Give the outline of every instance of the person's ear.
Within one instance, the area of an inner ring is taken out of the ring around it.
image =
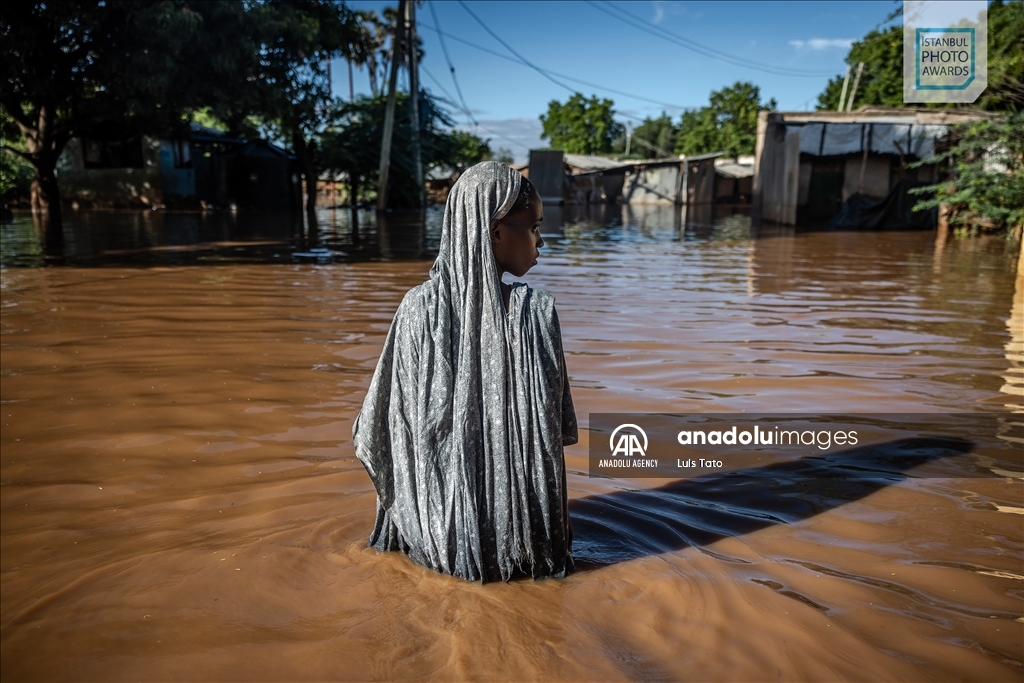
[[[500,223],[498,219],[496,219],[491,221],[490,226],[490,236],[492,241],[500,241],[500,229],[499,227]]]

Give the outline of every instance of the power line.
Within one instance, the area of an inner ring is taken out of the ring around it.
[[[520,62],[536,71],[547,79],[574,94],[578,91],[577,90],[557,80],[551,75],[543,69],[535,65],[520,54],[493,31],[474,13],[469,8],[463,0],[458,0],[459,3],[484,29],[490,35],[518,58]],[[642,122],[643,119],[618,111],[619,115]]]
[[[643,19],[619,7],[607,2],[600,4],[591,0],[585,0],[589,5],[611,17],[645,32],[673,43],[709,58],[739,66],[777,75],[797,77],[818,77],[833,75],[832,72],[822,72],[760,64],[756,62],[732,55],[691,40],[650,23]],[[628,18],[613,13],[609,8]]]
[[[484,29],[488,33],[514,55],[524,64],[530,67],[555,84],[574,92],[574,89],[557,80],[547,73],[542,68],[538,67],[521,55],[513,48],[496,34],[473,12],[469,8],[463,0],[458,0],[459,3]]]
[[[557,77],[634,99],[648,102],[675,109],[684,110],[691,108],[677,104],[666,102],[631,93],[580,79],[548,69],[544,69],[545,72]],[[515,58],[464,39],[449,33],[444,32],[434,27],[424,24],[423,27],[445,37],[511,62],[523,64]]]
[[[433,0],[428,3],[433,20],[436,27],[443,53],[449,69],[451,77],[463,108],[468,118],[475,124],[477,124],[467,105],[456,77],[455,69],[450,58],[444,41],[444,37],[440,30],[440,25],[436,13]]]
[[[474,126],[488,133],[524,149],[529,150],[528,146],[504,136],[479,124],[479,122],[471,118]],[[448,98],[451,104],[457,107],[454,102],[454,98],[450,94],[433,74],[421,64],[420,68],[441,90]]]

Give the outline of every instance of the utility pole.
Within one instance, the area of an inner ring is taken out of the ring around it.
[[[851,93],[846,106],[846,112],[852,111],[852,107],[858,88],[864,66],[864,62],[859,62]]]
[[[352,62],[351,57],[347,59],[349,88],[350,102],[354,102],[353,72]]]
[[[839,105],[837,111],[843,112],[848,88],[851,71],[851,66],[848,64],[842,87]]]
[[[377,210],[381,212],[385,211],[387,206],[391,148],[393,134],[396,97],[397,74],[401,52],[401,43],[404,32],[404,19],[406,15],[407,0],[400,0],[393,40],[386,109],[381,149],[379,172],[377,202]]]
[[[421,152],[420,131],[417,42],[416,37],[415,6],[415,0],[405,2],[409,29],[408,51],[409,59],[410,108],[414,168],[417,187],[417,199],[420,206],[424,206],[424,183]]]

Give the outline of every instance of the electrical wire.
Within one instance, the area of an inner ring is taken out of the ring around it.
[[[451,77],[454,84],[464,111],[471,122],[475,125],[476,122],[464,98],[456,76],[456,72],[448,53],[444,39],[444,35],[440,30],[440,25],[436,13],[433,0],[428,4],[439,38],[443,53],[450,72]]]
[[[479,122],[471,119],[475,127],[524,149],[529,150],[529,146],[523,144],[507,137],[501,134],[491,130],[479,124]],[[454,99],[435,76],[420,63],[419,67],[441,90],[448,98],[449,103],[458,108],[454,101]]]
[[[786,67],[766,65],[729,54],[694,41],[657,26],[609,2],[598,3],[591,0],[585,0],[587,4],[615,19],[647,33],[663,39],[702,55],[719,61],[776,75],[811,78],[835,75],[833,72],[816,71]],[[608,8],[618,13],[613,13]]]
[[[471,10],[463,0],[458,0],[458,2],[481,26],[484,30],[500,43],[523,63],[536,71],[550,81],[574,93],[575,89],[559,81],[539,67],[535,65],[520,54],[493,31]]]
[[[550,75],[634,99],[656,104],[673,109],[684,110],[692,108],[681,105],[662,101],[631,93],[580,79],[548,69],[543,70]],[[443,31],[438,28],[423,23],[422,27],[453,40],[511,62],[522,64],[518,59],[480,45]]]
[[[574,94],[578,93],[577,89],[571,87],[559,81],[543,69],[535,65],[520,54],[493,31],[474,13],[469,8],[463,0],[458,0],[459,3],[484,29],[490,35],[518,58],[520,62],[536,71],[547,79]],[[643,122],[645,120],[621,111],[615,112],[624,117]]]

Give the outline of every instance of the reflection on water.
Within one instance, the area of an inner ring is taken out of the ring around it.
[[[919,477],[913,459],[937,457],[927,442],[897,443],[909,468],[897,477],[826,481],[799,471],[755,470],[741,481],[599,479],[587,477],[588,415],[597,412],[1001,413],[1014,420],[1019,406],[1021,280],[1013,279],[1018,247],[1000,239],[953,240],[937,251],[930,233],[809,233],[753,225],[742,213],[695,218],[670,207],[546,207],[543,258],[525,279],[556,294],[582,441],[565,452],[580,571],[567,579],[480,586],[441,576],[364,546],[375,515],[373,487],[351,451],[350,431],[393,314],[406,290],[424,280],[440,233],[440,211],[379,221],[370,213],[322,212],[315,230],[282,216],[79,213],[67,217],[63,268],[43,266],[29,220],[3,226],[0,323],[2,432],[0,653],[4,680],[333,679],[662,680],[1021,679],[1024,638],[1024,464],[1015,441],[997,454],[970,453],[966,460],[999,476],[979,478],[953,458],[939,476]]]
[[[102,265],[166,265],[248,263],[336,263],[381,260],[430,260],[436,255],[442,227],[443,207],[436,206],[424,211],[401,211],[379,215],[375,211],[339,209],[319,211],[316,224],[311,226],[304,214],[264,212],[244,213],[68,212],[63,223],[63,252],[58,258],[45,258],[30,214],[18,213],[13,222],[0,225],[3,247],[0,251],[0,266],[11,267],[51,264],[93,266]],[[752,233],[748,207],[708,206],[697,212],[670,206],[620,206],[616,205],[545,206],[544,236],[562,236],[565,243],[604,241],[671,240],[686,239],[746,239]]]
[[[62,258],[49,259],[66,265],[168,265],[236,263],[328,263],[355,261],[431,258],[436,251],[441,225],[441,212],[435,209],[424,212],[398,212],[378,219],[374,212],[340,210],[320,212],[317,224],[311,227],[303,214],[264,212],[243,213],[68,212],[64,221],[64,249]],[[1,264],[8,267],[41,265],[45,263],[30,215],[21,213],[13,222],[2,226],[3,247]]]

